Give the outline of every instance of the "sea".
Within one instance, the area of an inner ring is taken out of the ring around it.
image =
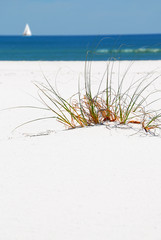
[[[84,61],[88,60],[95,61],[118,60],[161,60],[161,34],[133,34],[129,35],[94,35],[62,36],[0,36],[0,60],[3,61]]]

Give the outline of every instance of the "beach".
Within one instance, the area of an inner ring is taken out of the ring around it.
[[[35,82],[45,82],[45,76],[62,96],[67,99],[78,91],[78,82],[83,82],[84,76],[85,62],[77,61],[43,61],[0,61],[0,110],[4,109],[0,113],[0,144],[1,148],[0,155],[0,235],[3,240],[17,239],[50,240],[63,240],[67,239],[74,240],[122,240],[159,240],[161,235],[161,161],[160,136],[154,136],[145,132],[125,127],[119,127],[103,125],[67,130],[64,126],[54,119],[47,119],[35,121],[17,128],[20,124],[37,119],[52,116],[52,113],[41,109],[31,108],[35,106],[42,107]],[[130,69],[127,75],[127,79],[134,79],[153,71],[155,76],[161,75],[161,60],[156,61],[137,61],[132,64],[128,61],[116,62],[112,71],[113,77],[123,76],[129,65]],[[96,90],[107,67],[107,61],[92,62],[91,69],[92,86]],[[161,77],[159,77],[157,83],[153,83],[153,88],[158,90],[161,85]]]

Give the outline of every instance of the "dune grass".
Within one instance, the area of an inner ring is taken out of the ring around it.
[[[91,62],[86,61],[84,73],[84,87],[81,89],[81,84],[78,80],[78,92],[69,99],[68,100],[64,98],[58,92],[50,83],[46,77],[44,76],[46,84],[38,83],[34,83],[38,89],[39,98],[45,107],[53,113],[53,117],[55,118],[66,127],[70,129],[71,128],[90,126],[100,124],[104,124],[110,122],[116,122],[119,124],[138,124],[147,132],[156,129],[160,129],[160,123],[161,111],[149,108],[156,102],[160,100],[158,97],[150,101],[147,101],[154,95],[161,90],[154,90],[151,92],[147,91],[149,88],[160,76],[153,77],[153,73],[149,73],[145,76],[131,82],[129,86],[125,88],[124,83],[132,64],[127,69],[121,78],[118,69],[118,79],[112,79],[112,72],[115,61],[110,61],[107,65],[106,70],[100,80],[99,85],[95,94],[93,93],[92,88]],[[112,82],[117,80],[117,86]]]

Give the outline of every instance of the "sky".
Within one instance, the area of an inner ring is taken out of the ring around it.
[[[99,34],[130,34],[161,33],[161,0],[0,0],[0,35],[21,35],[24,30],[26,22],[28,23],[31,29],[33,35],[79,35],[86,34],[84,35]]]

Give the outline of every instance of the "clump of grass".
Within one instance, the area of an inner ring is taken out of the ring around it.
[[[101,79],[96,93],[94,95],[92,91],[91,67],[91,63],[87,62],[86,61],[84,75],[84,88],[81,90],[80,81],[78,83],[78,93],[73,95],[70,99],[67,100],[61,96],[45,77],[46,84],[35,83],[35,84],[39,91],[39,96],[46,109],[50,110],[55,118],[67,128],[72,128],[90,126],[112,122],[116,122],[119,124],[139,124],[147,132],[153,129],[160,128],[160,122],[161,112],[158,110],[150,109],[154,102],[158,101],[161,98],[157,98],[151,102],[147,101],[151,98],[151,96],[159,92],[159,90],[155,90],[149,93],[147,90],[159,77],[152,77],[152,72],[134,82],[132,81],[128,87],[124,89],[124,81],[128,74],[131,64],[120,79],[119,69],[118,72],[118,79],[114,79],[117,81],[117,86],[114,87],[112,75],[114,61],[112,61],[107,64],[107,68]],[[102,89],[104,83],[105,85],[104,89]]]

